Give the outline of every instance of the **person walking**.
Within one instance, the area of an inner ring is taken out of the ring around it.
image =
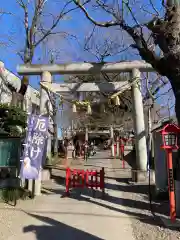
[[[63,141],[64,155],[66,160],[67,160],[68,154],[68,144],[69,142],[67,138],[65,137],[64,141]]]
[[[73,139],[73,143],[75,151],[75,158],[78,157],[80,157],[81,153],[81,144],[79,139],[77,135],[75,135]]]

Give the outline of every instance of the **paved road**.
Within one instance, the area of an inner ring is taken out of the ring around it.
[[[0,220],[1,224],[0,233],[0,240],[36,240],[34,239],[43,240],[49,239],[56,240],[63,239],[70,240],[77,240],[81,239],[88,240],[97,240],[101,239],[108,240],[115,240],[119,239],[134,240],[133,236],[130,218],[126,213],[126,207],[123,206],[122,202],[123,196],[122,192],[118,190],[117,182],[112,179],[107,179],[106,182],[110,187],[106,190],[107,196],[104,201],[100,197],[100,192],[97,191],[96,198],[93,198],[90,191],[83,192],[81,195],[73,192],[71,198],[61,198],[64,192],[64,184],[59,177],[60,171],[56,170],[53,174],[57,176],[51,181],[44,183],[44,192],[42,196],[36,198],[35,200],[21,201],[16,208],[10,207],[0,203]],[[107,153],[100,152],[86,163],[94,168],[104,166],[107,171],[112,174],[114,173],[113,160],[108,159]]]

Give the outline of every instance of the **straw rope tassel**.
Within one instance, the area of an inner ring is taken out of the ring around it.
[[[92,110],[90,104],[88,104],[87,108],[87,112],[88,114],[92,114]]]
[[[72,107],[73,114],[74,113],[78,112],[77,111],[76,106],[76,104],[73,104]]]
[[[119,96],[116,96],[115,99],[115,104],[116,106],[120,106],[120,100]]]

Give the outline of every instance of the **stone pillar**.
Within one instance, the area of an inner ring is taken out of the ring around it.
[[[161,196],[163,194],[168,192],[168,185],[167,166],[166,153],[162,148],[161,150],[162,141],[162,137],[160,133],[155,131],[153,132],[154,150],[154,156],[155,174],[155,186],[156,194],[157,196]]]
[[[49,102],[49,98],[47,93],[46,90],[41,87],[40,92],[40,114],[45,116],[49,116],[48,107],[49,106],[50,106]],[[42,174],[40,170],[39,177],[35,182],[34,193],[35,196],[37,196],[41,194],[41,178]],[[51,156],[51,137],[49,134],[47,142],[47,151],[44,155],[43,157],[45,158],[47,156],[49,159]],[[52,78],[50,73],[48,72],[43,72],[41,80],[41,82],[47,82],[51,83],[52,82]],[[45,159],[43,159],[42,162],[45,162]],[[46,152],[46,149],[45,150]]]
[[[48,116],[49,118],[48,106],[51,110],[51,104],[47,93],[45,89],[41,87],[40,92],[40,114],[46,116]],[[50,73],[48,72],[43,72],[41,80],[41,82],[45,82],[52,83],[52,77]],[[46,154],[49,159],[51,158],[51,142],[52,138],[51,134],[48,134],[47,152],[47,154]]]
[[[88,127],[86,127],[85,130],[85,141],[88,141]]]
[[[115,156],[114,147],[114,135],[113,126],[111,126],[110,128],[110,132],[111,144],[112,142],[111,147],[111,156],[114,157]]]
[[[141,86],[140,82],[141,74],[139,70],[137,69],[133,69],[131,73],[131,81],[133,81],[137,80],[136,82],[132,84],[131,91],[132,100],[133,106],[133,117],[134,123],[135,137],[136,157],[136,166],[138,170],[144,170],[144,172],[147,168],[147,153],[146,136],[144,118],[143,104],[141,90]]]
[[[117,136],[116,147],[117,145],[116,156],[117,157],[119,158],[120,154],[120,141],[119,143],[120,139],[119,136]]]

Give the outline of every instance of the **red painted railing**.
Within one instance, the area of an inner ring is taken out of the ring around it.
[[[132,145],[133,145],[133,143],[134,139],[132,138],[123,138],[119,139],[119,156],[117,156],[123,158],[121,159],[122,161],[122,167],[124,170],[125,166],[125,160],[124,158],[125,146]],[[114,146],[114,154],[116,158],[117,155],[117,143],[115,143]]]
[[[75,188],[87,188],[96,189],[100,188],[102,190],[102,194],[104,194],[105,188],[105,174],[104,169],[103,167],[100,171],[96,170],[87,170],[73,169],[67,168],[66,171],[66,195],[68,196],[70,193],[70,189]]]

